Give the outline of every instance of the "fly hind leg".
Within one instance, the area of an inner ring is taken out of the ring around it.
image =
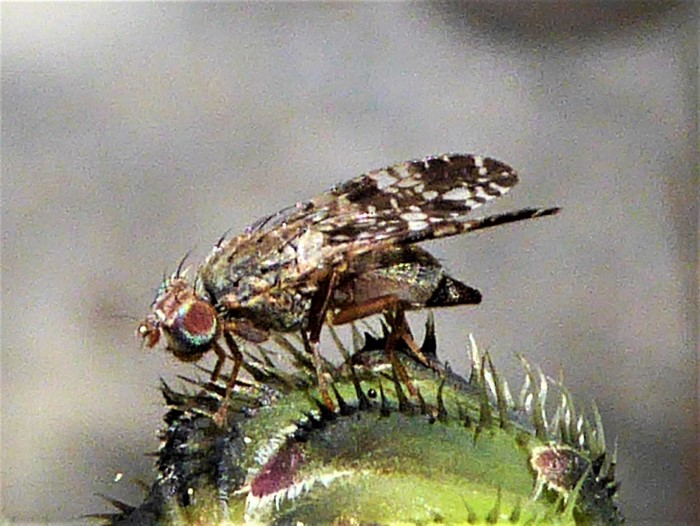
[[[360,304],[347,307],[334,314],[331,322],[336,325],[344,324],[376,314],[384,313],[390,330],[385,345],[385,354],[400,381],[406,386],[412,397],[417,397],[417,390],[411,381],[408,373],[397,355],[399,343],[403,341],[415,358],[428,367],[429,362],[414,339],[407,322],[404,309],[398,296],[392,294],[378,297]]]
[[[335,326],[344,324],[373,315],[384,313],[391,330],[401,340],[405,343],[413,355],[424,365],[429,366],[431,365],[421,350],[419,345],[414,340],[406,319],[404,307],[401,304],[401,300],[395,295],[384,295],[366,302],[348,307],[342,309],[333,315],[332,322]]]
[[[408,325],[403,308],[397,305],[394,309],[385,313],[385,317],[389,326],[389,333],[385,345],[385,353],[399,382],[406,386],[412,398],[418,398],[418,392],[410,378],[410,376],[400,359],[397,353],[399,347],[399,343],[403,341],[408,347],[411,352],[422,361],[426,360],[419,348],[415,343]],[[403,396],[401,393],[397,392],[399,399],[400,404]]]

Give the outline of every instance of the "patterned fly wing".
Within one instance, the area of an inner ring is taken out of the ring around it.
[[[290,227],[296,220],[304,224],[305,239],[312,239],[317,256],[314,262],[338,263],[342,260],[391,245],[408,244],[457,234],[530,218],[557,213],[560,209],[527,209],[470,221],[468,215],[472,210],[504,194],[518,182],[517,174],[510,166],[493,159],[469,155],[443,155],[398,164],[369,172],[333,188],[302,205],[297,205],[298,211],[287,218]],[[295,278],[305,280],[306,273],[302,272]]]
[[[295,204],[258,220],[247,228],[246,232],[270,231],[284,224],[289,225],[301,220],[308,225],[324,222],[323,230],[333,230],[333,225],[350,227],[356,222],[358,234],[373,222],[372,218],[396,216],[408,223],[412,230],[419,230],[428,215],[433,218],[432,223],[439,222],[439,218],[453,219],[461,217],[482,204],[502,195],[517,183],[517,175],[511,167],[499,161],[479,156],[447,154],[420,160],[409,161],[369,172],[334,187],[308,201]],[[419,214],[427,214],[425,219]]]
[[[512,168],[496,160],[470,155],[444,155],[417,161],[410,161],[374,171],[347,182],[331,192],[340,211],[318,224],[318,229],[329,234],[329,242],[334,243],[357,239],[389,239],[399,242],[403,241],[414,242],[423,237],[435,237],[430,234],[439,224],[461,222],[470,211],[502,195],[517,183],[517,176]]]

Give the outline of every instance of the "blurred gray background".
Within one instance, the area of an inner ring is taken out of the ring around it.
[[[10,520],[64,522],[111,509],[95,492],[138,504],[143,495],[135,480],[153,480],[152,458],[163,409],[157,383],[195,370],[161,351],[141,349],[133,330],[146,312],[162,276],[191,248],[196,263],[225,230],[238,231],[260,216],[306,198],[358,173],[399,161],[444,152],[475,152],[513,164],[522,175],[521,186],[485,212],[532,206],[563,206],[562,215],[429,244],[455,276],[482,290],[485,300],[478,308],[459,308],[437,314],[442,354],[458,371],[467,372],[465,348],[470,331],[516,386],[522,376],[514,353],[523,353],[554,377],[561,372],[582,406],[597,400],[610,438],[618,440],[621,503],[632,524],[694,524],[698,522],[697,271],[698,246],[697,3],[614,3],[478,4],[2,4],[2,515]]]

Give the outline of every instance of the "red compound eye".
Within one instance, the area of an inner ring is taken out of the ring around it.
[[[217,335],[218,321],[216,312],[210,303],[200,300],[194,300],[182,305],[178,311],[170,332],[179,344],[179,351],[184,353],[199,354],[209,349]]]
[[[209,335],[213,333],[216,325],[216,314],[209,304],[201,301],[191,303],[187,310],[183,320],[183,325],[188,331],[194,335]]]

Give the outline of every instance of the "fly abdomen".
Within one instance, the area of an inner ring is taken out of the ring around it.
[[[442,280],[435,289],[433,294],[429,300],[425,303],[425,307],[441,307],[471,304],[480,304],[482,297],[480,291],[469,286],[445,274],[444,273]]]
[[[418,309],[424,307],[436,307],[478,303],[482,300],[480,292],[448,276],[440,262],[426,251],[416,246],[408,246],[366,255],[351,264],[352,273],[343,279],[335,291],[333,306],[339,309],[346,309],[352,307],[360,307],[385,297],[394,297],[397,303],[405,309]]]

